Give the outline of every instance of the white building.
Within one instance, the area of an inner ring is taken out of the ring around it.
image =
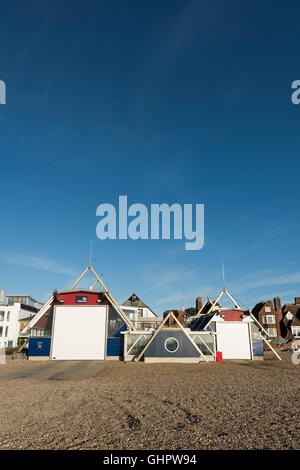
[[[151,309],[151,308],[138,298],[136,294],[133,293],[121,306],[123,311],[132,323],[137,330],[142,329],[156,329],[160,325],[163,320],[162,318],[157,316]]]
[[[2,289],[0,297],[0,341],[2,346],[7,347],[16,347],[18,342],[19,328],[19,323],[23,320],[33,318],[40,309],[43,304],[37,301],[28,295],[7,295],[5,300],[5,294]]]

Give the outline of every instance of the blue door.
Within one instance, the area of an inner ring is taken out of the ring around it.
[[[122,331],[126,331],[126,325],[123,325],[118,331],[114,333],[112,337],[107,338],[107,354],[105,355],[113,357],[114,356],[119,357],[123,357],[124,338],[123,334],[121,334]]]

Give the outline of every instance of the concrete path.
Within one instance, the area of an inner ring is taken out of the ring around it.
[[[0,379],[15,378],[13,379],[24,378],[30,378],[52,380],[86,379],[97,376],[105,367],[105,361],[49,361],[45,362],[34,363],[22,369],[15,370],[7,374],[3,374]]]

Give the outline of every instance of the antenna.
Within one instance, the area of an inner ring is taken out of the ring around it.
[[[90,258],[89,263],[90,267],[92,263],[92,257],[93,243],[94,242],[90,241]]]
[[[226,289],[225,282],[225,274],[224,269],[224,265],[222,262],[222,270],[223,284],[223,288]]]

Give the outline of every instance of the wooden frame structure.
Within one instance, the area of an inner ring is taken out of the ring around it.
[[[218,296],[209,309],[205,314],[206,315],[212,312],[213,310],[216,306],[223,295],[226,294],[228,298],[232,301],[235,307],[236,308],[240,309],[241,308],[240,306],[230,294],[226,288],[224,287]],[[207,302],[207,299],[206,301],[201,308],[193,318],[197,318],[203,314],[201,313],[203,309]]]
[[[194,316],[189,318],[190,321],[194,319],[198,318],[203,315],[207,315],[211,313],[212,312],[223,295],[226,294],[228,298],[232,301],[236,309],[241,309],[240,305],[238,304],[225,287],[224,287],[220,293],[207,312],[203,314],[201,312],[203,311],[204,307],[208,301],[208,298],[201,308],[198,313]],[[254,322],[264,334],[263,333],[262,337],[264,341],[272,351],[279,360],[282,360],[278,354],[271,345],[269,341],[265,338],[269,335],[266,331],[254,316],[249,308],[249,312],[251,317]],[[217,310],[221,309],[219,306]]]
[[[201,355],[205,362],[209,362],[205,356],[192,339],[187,333],[184,328],[173,313],[172,310],[166,317],[149,341],[136,359],[136,361],[139,361],[142,357],[147,349],[161,330],[162,330],[168,319],[172,317],[175,321],[179,327],[187,337],[188,339],[193,345],[199,353],[199,357]]]
[[[105,294],[121,315],[124,321],[129,325],[132,330],[136,330],[134,326],[128,318],[118,303],[114,298],[94,269],[91,264],[89,264],[72,285],[70,289],[71,290],[73,290],[80,281],[89,270],[91,271],[96,279],[92,286],[90,290],[93,291],[98,282],[102,287],[103,289]]]
[[[126,324],[134,331],[136,329],[132,323],[122,309],[118,303],[114,298],[94,269],[90,263],[83,271],[80,275],[72,285],[70,290],[73,290],[89,270],[91,271],[96,279],[90,290],[93,291],[98,282],[102,286],[104,293],[108,299],[114,306]],[[22,334],[26,334],[39,320],[51,307],[54,300],[54,296],[52,295],[37,314],[33,318],[26,327],[22,330]]]

